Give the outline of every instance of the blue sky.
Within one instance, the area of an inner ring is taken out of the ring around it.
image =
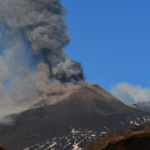
[[[84,68],[84,74],[87,80],[94,82],[109,90],[111,85],[114,85],[121,82],[128,82],[133,85],[150,86],[150,67],[149,69],[150,61],[150,10],[149,8],[150,4],[149,0],[140,1],[142,0],[94,0],[94,2],[91,0],[62,0],[62,3],[66,6],[68,11],[65,17],[67,21],[69,30],[71,37],[71,42],[66,48],[67,53],[75,60],[81,62]]]

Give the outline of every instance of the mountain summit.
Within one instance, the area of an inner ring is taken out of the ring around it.
[[[113,130],[124,129],[128,127],[132,124],[140,124],[144,122],[149,122],[150,117],[149,113],[144,112],[135,109],[124,104],[101,87],[97,85],[87,85],[83,86],[77,87],[69,91],[64,95],[60,98],[59,102],[52,105],[47,102],[49,101],[44,101],[44,103],[38,103],[36,108],[32,108],[23,112],[18,115],[14,124],[8,125],[0,125],[0,144],[4,145],[8,150],[43,150],[47,149],[66,150],[78,150],[85,146],[88,143],[109,130]]]

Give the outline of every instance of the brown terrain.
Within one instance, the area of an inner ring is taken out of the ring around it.
[[[150,131],[142,131],[144,132],[139,132],[126,136],[123,138],[121,138],[117,140],[113,143],[109,143],[108,146],[107,146],[101,150],[150,150]]]
[[[0,146],[0,150],[6,150],[4,147]]]
[[[94,141],[91,143],[87,144],[83,150],[150,150],[150,124],[146,124],[146,123],[140,126],[134,125],[127,129],[119,131],[110,131],[103,135],[99,137]]]

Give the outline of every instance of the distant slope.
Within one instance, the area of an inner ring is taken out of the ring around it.
[[[54,149],[70,150],[74,148],[79,149],[83,147],[88,143],[93,140],[97,137],[103,132],[107,132],[109,130],[116,130],[123,129],[128,127],[132,124],[140,124],[144,122],[149,122],[149,113],[143,112],[130,107],[124,104],[114,97],[104,89],[96,85],[92,85],[88,86],[83,86],[68,92],[66,95],[63,95],[61,101],[53,105],[48,105],[50,102],[46,101],[39,107],[28,110],[22,113],[18,116],[14,125],[0,125],[0,144],[4,145],[8,150],[35,150],[35,148],[38,150],[43,150],[50,147]]]

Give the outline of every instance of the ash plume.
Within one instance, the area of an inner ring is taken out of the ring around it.
[[[8,114],[13,113],[19,112],[26,109],[35,103],[40,95],[47,95],[55,93],[62,93],[67,89],[80,84],[84,83],[83,74],[83,70],[82,65],[72,60],[65,52],[63,48],[68,44],[70,39],[67,30],[67,26],[63,16],[67,10],[62,6],[59,0],[0,0],[0,118]]]

